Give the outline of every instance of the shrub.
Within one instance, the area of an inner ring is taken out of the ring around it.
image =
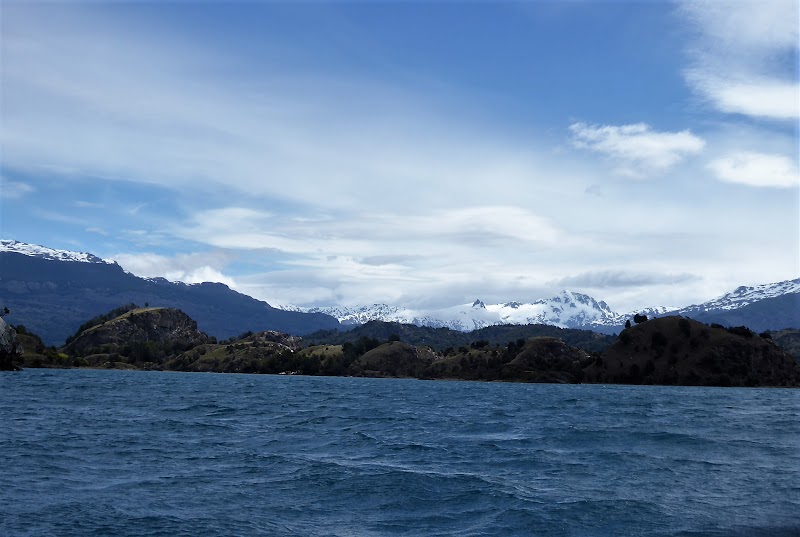
[[[691,335],[691,326],[688,320],[684,318],[682,318],[678,321],[678,325],[680,330],[686,337],[690,337]]]
[[[727,331],[732,334],[740,336],[746,338],[751,338],[755,335],[751,330],[744,326],[740,326],[738,327],[731,327],[727,328]]]

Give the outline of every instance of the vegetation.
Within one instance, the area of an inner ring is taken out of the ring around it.
[[[83,323],[72,336],[69,336],[66,340],[67,345],[73,341],[82,333],[94,327],[102,324],[135,309],[140,307],[134,303],[130,303],[113,309],[107,313],[99,315]]]
[[[747,386],[766,385],[800,385],[800,363],[780,349],[776,343],[783,340],[800,341],[800,331],[759,335],[744,327],[709,326],[681,317],[668,317],[641,322],[623,330],[617,338],[579,330],[569,330],[543,325],[490,327],[470,333],[390,323],[372,322],[348,332],[322,332],[304,340],[278,332],[243,332],[239,336],[219,342],[198,331],[195,322],[180,311],[166,308],[138,308],[129,304],[83,324],[85,328],[60,349],[45,346],[39,338],[18,326],[25,367],[86,367],[244,373],[390,377],[566,383],[686,384]]]
[[[708,326],[693,320],[677,317],[666,317],[652,320],[623,331],[617,342],[604,353],[603,360],[585,369],[586,381],[593,382],[644,384],[734,386],[800,386],[800,364],[775,344],[772,338],[763,338],[745,327]]]
[[[475,341],[486,341],[487,345],[504,346],[513,341],[535,337],[554,337],[562,340],[570,345],[589,352],[602,352],[615,341],[616,337],[578,329],[567,329],[549,325],[499,325],[487,327],[470,332],[462,332],[446,328],[435,328],[390,322],[372,321],[348,331],[329,330],[316,332],[303,338],[306,343],[312,345],[328,343],[340,345],[349,342],[354,342],[363,337],[386,341],[393,337],[410,344],[427,346],[440,353],[446,349],[472,345]]]

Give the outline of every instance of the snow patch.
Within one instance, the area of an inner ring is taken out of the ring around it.
[[[11,252],[44,259],[62,261],[91,263],[116,264],[111,261],[107,261],[89,253],[54,249],[39,245],[29,244],[14,240],[0,240],[0,252]]]

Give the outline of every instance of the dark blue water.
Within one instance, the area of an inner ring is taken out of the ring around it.
[[[179,536],[244,535],[287,536],[514,536],[800,536],[800,390],[546,385],[110,371],[32,370],[0,375],[0,536]]]

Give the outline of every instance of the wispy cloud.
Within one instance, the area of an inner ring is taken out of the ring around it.
[[[547,219],[523,208],[512,206],[480,206],[410,214],[361,212],[344,214],[326,221],[320,225],[312,225],[262,211],[239,207],[229,207],[198,212],[186,223],[175,227],[174,233],[188,239],[215,247],[248,250],[272,250],[305,256],[330,255],[358,258],[372,257],[381,249],[397,252],[401,255],[427,255],[442,254],[442,247],[476,251],[486,248],[492,249],[498,244],[516,243],[551,244],[563,238],[563,234]]]
[[[706,141],[687,130],[676,132],[664,132],[654,131],[649,125],[642,123],[616,126],[612,125],[589,125],[581,122],[570,125],[569,129],[572,134],[572,142],[575,146],[605,155],[616,164],[618,173],[635,178],[643,178],[650,174],[663,172],[689,156],[702,152]]]
[[[97,209],[105,207],[102,203],[91,202],[82,200],[74,201],[74,206],[80,208],[88,208]]]
[[[26,183],[14,181],[10,181],[0,178],[0,198],[9,200],[14,199],[19,199],[35,191],[34,187]]]
[[[795,0],[747,1],[742,0],[734,2],[702,1],[682,2],[677,12],[692,24],[694,33],[688,48],[691,64],[684,72],[688,85],[721,112],[775,120],[797,120],[800,116],[800,84],[797,78],[798,49],[800,45],[799,24],[800,4]]]
[[[531,178],[549,168],[523,141],[513,142],[479,124],[470,124],[424,88],[399,87],[351,74],[334,76],[285,68],[277,72],[256,70],[234,80],[215,76],[229,61],[221,52],[190,48],[176,36],[152,35],[150,40],[131,39],[131,30],[123,30],[89,10],[61,18],[40,17],[10,9],[2,43],[5,109],[2,139],[5,166],[36,172],[44,170],[62,177],[93,177],[104,180],[123,180],[212,195],[244,195],[278,204],[294,204],[298,210],[353,210],[390,200],[395,204],[438,208],[469,204],[479,191],[486,203],[501,204],[508,189],[532,191]],[[498,188],[483,189],[489,182]]]
[[[559,286],[581,289],[581,288],[602,289],[618,287],[632,287],[652,285],[660,285],[681,284],[693,281],[700,281],[700,277],[694,274],[685,273],[675,274],[666,274],[647,272],[636,272],[621,270],[609,270],[586,272],[558,279],[554,283]]]
[[[707,165],[718,179],[722,181],[758,187],[769,187],[788,188],[800,186],[800,168],[796,162],[786,156],[780,155],[755,152],[742,152],[727,155],[712,161]]]

